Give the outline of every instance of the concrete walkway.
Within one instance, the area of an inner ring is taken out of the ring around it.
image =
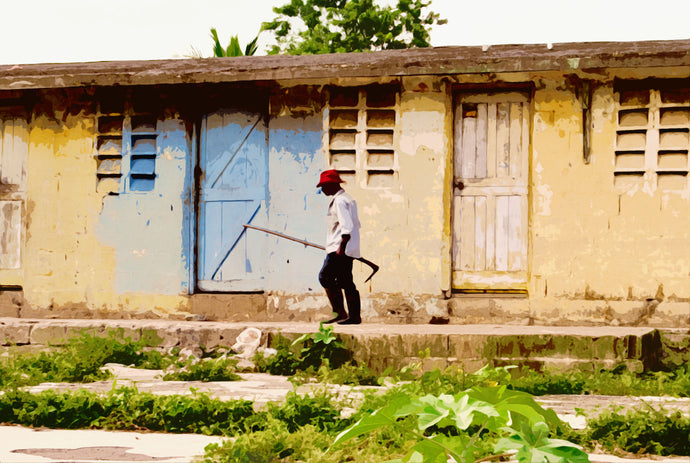
[[[203,435],[121,432],[94,430],[71,430],[35,429],[17,426],[0,426],[0,462],[5,463],[77,462],[82,463],[116,463],[137,462],[188,463],[196,456],[203,454],[205,445],[223,442],[223,438]]]

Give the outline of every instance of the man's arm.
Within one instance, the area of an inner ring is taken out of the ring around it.
[[[339,247],[335,255],[341,256],[345,255],[346,247],[351,238],[351,233],[354,229],[354,223],[352,215],[347,203],[343,198],[340,198],[335,200],[335,207],[337,216],[342,232],[342,239]]]
[[[341,242],[339,247],[337,251],[336,250],[336,255],[341,256],[345,255],[345,251],[347,244],[349,241],[351,237],[349,234],[344,234],[343,233]]]

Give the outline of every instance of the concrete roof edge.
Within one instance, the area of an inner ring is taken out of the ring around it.
[[[182,59],[139,61],[114,61],[75,63],[0,65],[0,90],[9,90],[95,86],[187,84],[357,77],[455,74],[467,74],[489,72],[571,71],[591,69],[672,66],[690,66],[690,39],[680,40],[629,42],[600,42],[475,46],[451,46],[359,53],[291,56],[257,56],[230,58]]]

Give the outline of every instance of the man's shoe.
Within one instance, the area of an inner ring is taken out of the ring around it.
[[[325,324],[339,323],[348,319],[347,315],[337,315],[330,320],[322,322]]]
[[[343,321],[339,321],[338,324],[343,325],[354,325],[361,324],[361,318],[357,317],[358,318],[351,317],[349,318],[348,318]]]

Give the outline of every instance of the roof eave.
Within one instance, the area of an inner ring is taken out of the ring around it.
[[[487,47],[442,47],[360,53],[292,56],[254,56],[250,57],[139,61],[117,61],[105,62],[0,66],[0,90],[36,89],[117,85],[124,86],[215,83],[360,77],[526,72],[569,71],[617,68],[690,66],[690,40],[637,42],[603,42],[524,45],[499,45]]]

